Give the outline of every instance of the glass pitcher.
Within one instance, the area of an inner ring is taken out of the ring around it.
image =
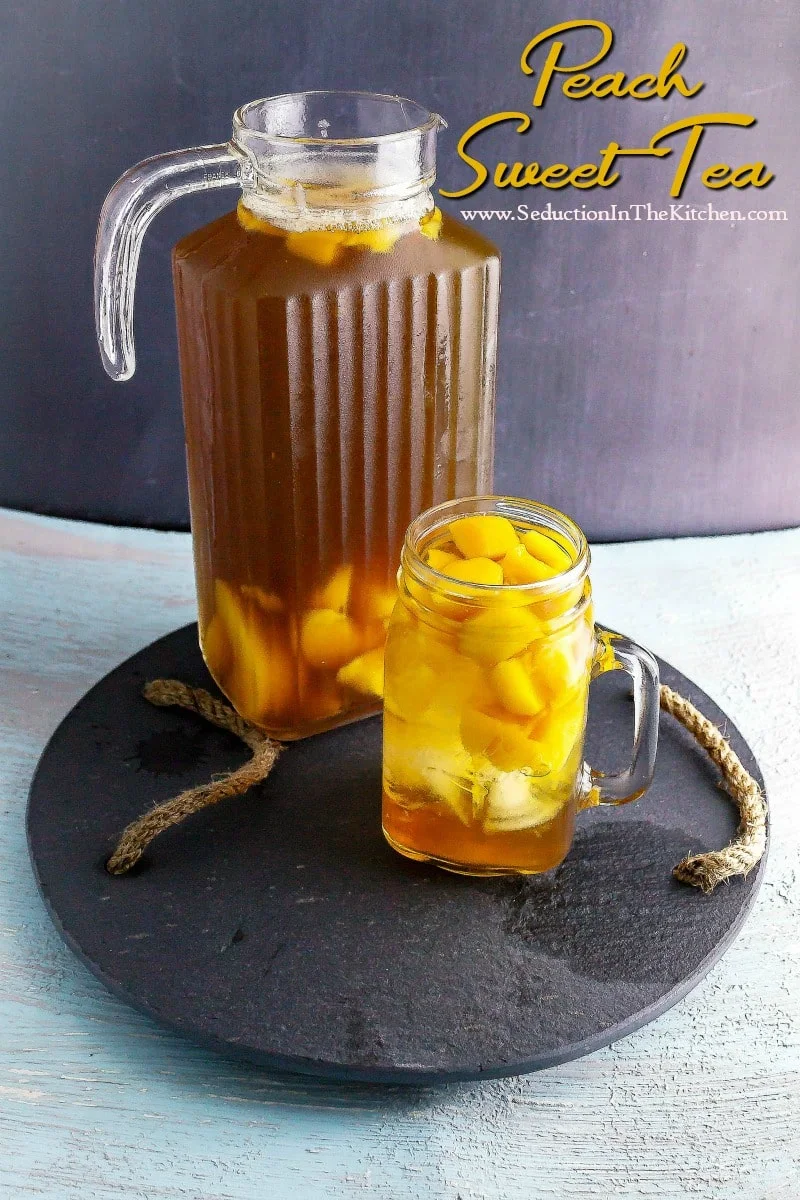
[[[302,737],[380,709],[386,624],[396,596],[395,578],[406,527],[423,510],[448,499],[491,491],[499,256],[488,240],[436,209],[432,195],[439,116],[404,98],[366,93],[316,91],[256,100],[236,111],[230,143],[158,155],[128,170],[109,193],[100,218],[95,263],[96,323],[103,364],[114,380],[134,374],[133,297],[140,245],[151,219],[173,199],[197,190],[237,185],[242,191],[237,209],[182,239],[172,252],[201,648],[211,674],[241,715],[281,740]]]

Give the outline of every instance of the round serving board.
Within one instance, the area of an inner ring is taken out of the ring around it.
[[[596,809],[580,815],[575,845],[562,867],[539,877],[470,879],[404,860],[387,846],[380,830],[381,725],[377,718],[289,745],[264,784],[193,817],[156,840],[139,866],[126,877],[111,878],[103,867],[121,828],[150,807],[244,761],[248,751],[236,739],[177,709],[156,709],[140,696],[145,681],[166,676],[213,689],[190,625],[156,642],[107,675],[68,714],[44,752],[30,790],[28,844],[42,897],[67,943],[114,993],[158,1021],[213,1049],[273,1067],[337,1078],[385,1082],[431,1082],[514,1074],[556,1065],[614,1041],[658,1016],[693,988],[730,945],[753,903],[765,865],[706,896],[673,880],[670,870],[686,853],[723,846],[735,832],[736,814],[706,756],[674,720],[663,714],[655,783],[643,800],[621,809]],[[633,716],[624,675],[612,672],[592,685],[587,757],[595,766],[614,771],[628,761]],[[662,661],[662,678],[722,726],[748,769],[762,782],[754,756],[729,720],[699,688]]]

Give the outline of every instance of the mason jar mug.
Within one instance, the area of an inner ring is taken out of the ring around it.
[[[425,512],[409,526],[402,553],[398,600],[389,623],[385,668],[383,795],[383,829],[388,842],[402,854],[461,873],[483,875],[543,872],[559,864],[570,850],[577,809],[593,804],[622,804],[640,797],[652,781],[658,733],[658,665],[648,652],[627,639],[595,625],[589,577],[590,556],[586,538],[570,518],[544,505],[509,498],[480,497],[448,502]],[[634,739],[631,766],[619,775],[604,775],[585,764],[583,755],[590,679],[614,668],[628,672],[634,688]]]

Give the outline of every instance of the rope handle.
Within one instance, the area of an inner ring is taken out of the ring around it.
[[[128,873],[156,837],[194,813],[230,797],[242,794],[269,775],[283,747],[237,714],[233,708],[201,688],[192,688],[176,680],[158,679],[147,684],[142,692],[149,702],[160,707],[182,707],[240,738],[252,752],[252,758],[238,769],[208,783],[186,790],[127,825],[105,867],[113,876]],[[760,860],[766,847],[767,805],[757,781],[749,774],[721,731],[685,698],[662,683],[660,687],[660,707],[681,723],[703,748],[722,773],[722,781],[741,818],[736,835],[724,849],[687,856],[673,870],[673,877],[710,895],[719,883],[736,876],[746,876]]]

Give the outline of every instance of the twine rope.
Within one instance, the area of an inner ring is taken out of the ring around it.
[[[735,838],[724,849],[687,856],[673,870],[673,877],[710,895],[718,884],[734,876],[745,876],[760,860],[766,847],[767,805],[759,785],[745,768],[722,732],[689,701],[663,683],[660,687],[660,707],[680,722],[706,751],[721,773],[723,786],[738,810],[740,819]]]
[[[177,680],[160,679],[148,683],[142,691],[148,702],[160,707],[181,707],[240,738],[252,752],[251,759],[235,771],[183,792],[127,825],[106,865],[111,875],[123,875],[133,867],[153,840],[165,830],[182,822],[185,818],[227,798],[240,795],[269,775],[283,747],[237,714],[234,709],[201,688],[192,688]],[[739,813],[740,821],[735,837],[726,848],[687,856],[673,870],[673,877],[709,895],[720,882],[735,876],[745,876],[761,860],[766,844],[767,805],[758,784],[745,768],[721,731],[684,697],[663,684],[660,688],[660,707],[681,723],[703,748],[722,773],[722,783]]]
[[[143,695],[151,703],[160,707],[180,707],[195,713],[214,725],[233,734],[242,740],[252,752],[252,758],[238,769],[194,788],[189,789],[152,809],[126,827],[105,866],[111,875],[123,875],[137,863],[150,843],[167,829],[180,823],[187,817],[232,796],[241,795],[268,776],[283,747],[237,714],[233,708],[214,697],[204,689],[190,687],[177,680],[160,679],[145,684]]]

